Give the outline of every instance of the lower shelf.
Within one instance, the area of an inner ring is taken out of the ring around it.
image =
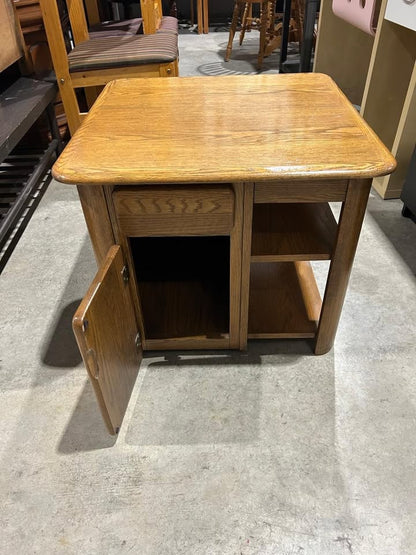
[[[303,261],[291,262],[257,263],[251,263],[248,338],[314,338],[317,329],[322,303],[310,263]]]
[[[219,339],[229,332],[227,293],[219,282],[200,280],[168,281],[141,281],[139,285],[146,328],[146,340],[157,339],[202,338]]]

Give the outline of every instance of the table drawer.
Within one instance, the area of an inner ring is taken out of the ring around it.
[[[129,188],[118,188],[113,193],[113,200],[119,225],[125,235],[130,236],[158,236],[205,235],[217,235],[228,234],[233,227],[234,215],[234,191],[230,185],[204,185],[204,187],[196,186],[161,186]]]

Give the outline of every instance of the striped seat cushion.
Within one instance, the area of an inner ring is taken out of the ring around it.
[[[178,34],[178,19],[174,17],[168,16],[164,16],[161,20],[160,26],[157,32],[170,32]]]
[[[101,38],[109,36],[122,36],[126,34],[135,35],[142,31],[142,19],[140,18],[131,19],[122,21],[111,21],[103,22],[100,24],[92,26],[89,30],[89,38]]]
[[[178,37],[172,33],[158,33],[156,34],[117,37],[99,38],[83,42],[76,46],[68,55],[69,68],[70,72],[97,69],[131,66],[154,63],[170,63],[178,58]]]

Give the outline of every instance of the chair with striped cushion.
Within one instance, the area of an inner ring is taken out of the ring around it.
[[[76,90],[84,88],[87,93],[92,90],[92,94],[86,95],[90,105],[96,96],[96,90],[112,80],[120,78],[141,77],[169,77],[178,75],[178,35],[174,30],[160,31],[152,34],[136,35],[124,33],[119,36],[109,36],[90,39],[82,0],[58,0],[61,4],[65,2],[72,32],[72,44],[76,45],[67,53],[68,40],[63,34],[57,0],[39,0],[55,72],[70,130],[72,135],[80,125],[85,114],[81,113]],[[162,22],[161,16],[156,28],[157,32]],[[152,0],[154,6],[159,2]]]

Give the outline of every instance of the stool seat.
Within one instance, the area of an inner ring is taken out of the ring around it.
[[[120,36],[98,38],[80,43],[68,54],[69,71],[74,72],[86,70],[131,66],[153,63],[166,63],[175,61],[178,56],[177,38],[175,34],[170,32],[163,32],[154,34],[133,36],[127,35],[120,40]]]

